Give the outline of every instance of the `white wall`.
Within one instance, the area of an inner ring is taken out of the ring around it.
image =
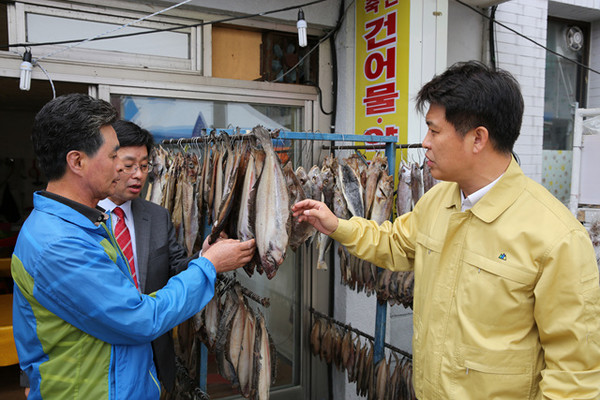
[[[486,59],[483,55],[484,47],[484,36],[487,32],[486,28],[488,20],[478,14],[472,10],[453,0],[448,2],[448,29],[447,52],[447,67],[455,63],[461,61],[477,60],[482,61]]]
[[[525,174],[536,181],[541,182],[542,167],[543,122],[545,87],[545,50],[529,41],[498,25],[496,29],[497,43],[497,66],[512,73],[520,83],[525,103],[525,108],[520,136],[515,145],[514,149],[520,158],[522,168]],[[498,5],[496,19],[543,45],[546,43],[546,33],[548,1],[544,0],[514,0]]]
[[[596,21],[591,23],[590,44],[590,58],[589,62],[593,69],[599,70],[600,65],[600,21]],[[587,108],[596,108],[600,107],[600,75],[589,71],[588,76],[589,87],[588,85],[588,99]]]

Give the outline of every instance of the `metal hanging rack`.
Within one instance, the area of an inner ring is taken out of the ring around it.
[[[309,310],[312,314],[316,315],[317,317],[325,319],[345,329],[353,332],[374,342],[374,337],[355,328],[350,325],[338,321],[331,317],[316,310],[312,307],[310,307]],[[394,346],[384,342],[384,347],[385,347],[395,352],[400,354],[405,357],[412,360],[412,354],[402,350]]]
[[[421,144],[397,144],[398,137],[392,136],[381,136],[350,134],[307,132],[300,132],[276,130],[272,133],[272,139],[341,142],[364,143],[379,143],[375,145],[336,146],[333,142],[328,148],[332,150],[341,149],[357,150],[362,149],[383,149],[388,160],[388,165],[395,166],[396,162],[396,149],[422,148]],[[162,140],[161,144],[177,145],[190,144],[209,141],[221,134],[225,133],[233,140],[247,139],[253,136],[251,129],[216,129],[203,129],[201,136],[186,138]],[[386,347],[385,339],[387,312],[387,303],[377,302],[376,309],[375,334],[373,338],[374,346],[373,360],[375,364],[385,357],[384,347]],[[199,386],[204,392],[207,388],[207,365],[208,351],[203,344],[199,361],[200,382]],[[391,166],[389,174],[395,177],[395,169]],[[404,356],[405,352],[397,351]],[[378,266],[378,271],[383,271]]]
[[[260,304],[266,308],[270,307],[270,298],[266,297],[261,297],[256,294],[240,284],[240,289],[242,294],[246,297]],[[232,285],[238,281],[234,277],[230,277],[220,274],[217,275],[217,280],[224,283],[226,288]]]

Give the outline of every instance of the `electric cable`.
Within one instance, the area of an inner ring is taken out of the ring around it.
[[[316,0],[298,5],[290,6],[282,8],[253,14],[230,17],[218,20],[201,22],[196,24],[186,25],[178,25],[173,27],[149,30],[150,31],[135,32],[124,34],[108,36],[98,37],[89,41],[107,40],[111,39],[127,37],[142,35],[155,33],[172,31],[222,23],[238,20],[252,18],[290,10],[308,6],[326,1],[327,0]],[[30,47],[50,45],[57,45],[81,42],[87,39],[73,39],[71,40],[56,41],[50,42],[28,43],[22,43],[8,44],[4,45],[0,44],[0,48],[21,47]]]
[[[50,83],[52,90],[53,95],[53,99],[57,98],[56,97],[56,92],[55,87],[53,81],[48,73],[44,67],[36,60],[34,60],[34,65],[36,65],[41,69],[48,79]]]
[[[496,47],[495,28],[494,24],[495,20],[495,16],[497,8],[497,4],[491,7],[489,23],[489,53],[491,65],[494,71],[497,67],[496,58]]]
[[[600,71],[594,69],[589,66],[567,57],[545,46],[523,34],[508,26],[495,19],[494,18],[493,22],[498,25],[510,31],[527,40],[549,52],[557,56],[575,64],[590,71],[600,75]],[[460,0],[454,0],[464,6],[468,8],[487,19],[490,20],[490,16],[486,15],[485,13],[481,12],[474,7],[467,4]]]

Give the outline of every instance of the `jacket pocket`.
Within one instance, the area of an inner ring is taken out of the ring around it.
[[[469,346],[464,346],[459,349],[457,357],[457,363],[452,381],[452,399],[531,399],[533,356],[531,351],[508,350],[502,351],[491,351]]]
[[[457,309],[463,321],[470,324],[473,328],[481,333],[485,327],[503,327],[515,331],[521,328],[525,333],[533,327],[533,308],[534,304],[533,289],[537,274],[523,267],[489,259],[480,255],[465,250],[459,278],[457,280],[456,295]]]

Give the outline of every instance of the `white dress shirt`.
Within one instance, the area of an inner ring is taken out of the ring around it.
[[[131,239],[133,253],[134,263],[136,267],[136,271],[138,271],[138,263],[137,256],[135,228],[131,207],[131,201],[128,201],[119,206],[123,210],[125,217],[125,223],[129,231]],[[118,219],[112,212],[117,205],[112,201],[108,198],[99,201],[98,205],[107,211],[105,212],[111,212],[111,220],[113,234],[115,231],[115,227]]]
[[[461,211],[465,211],[470,209],[499,181],[503,174],[489,184],[468,196],[467,195],[466,199],[461,189]]]

